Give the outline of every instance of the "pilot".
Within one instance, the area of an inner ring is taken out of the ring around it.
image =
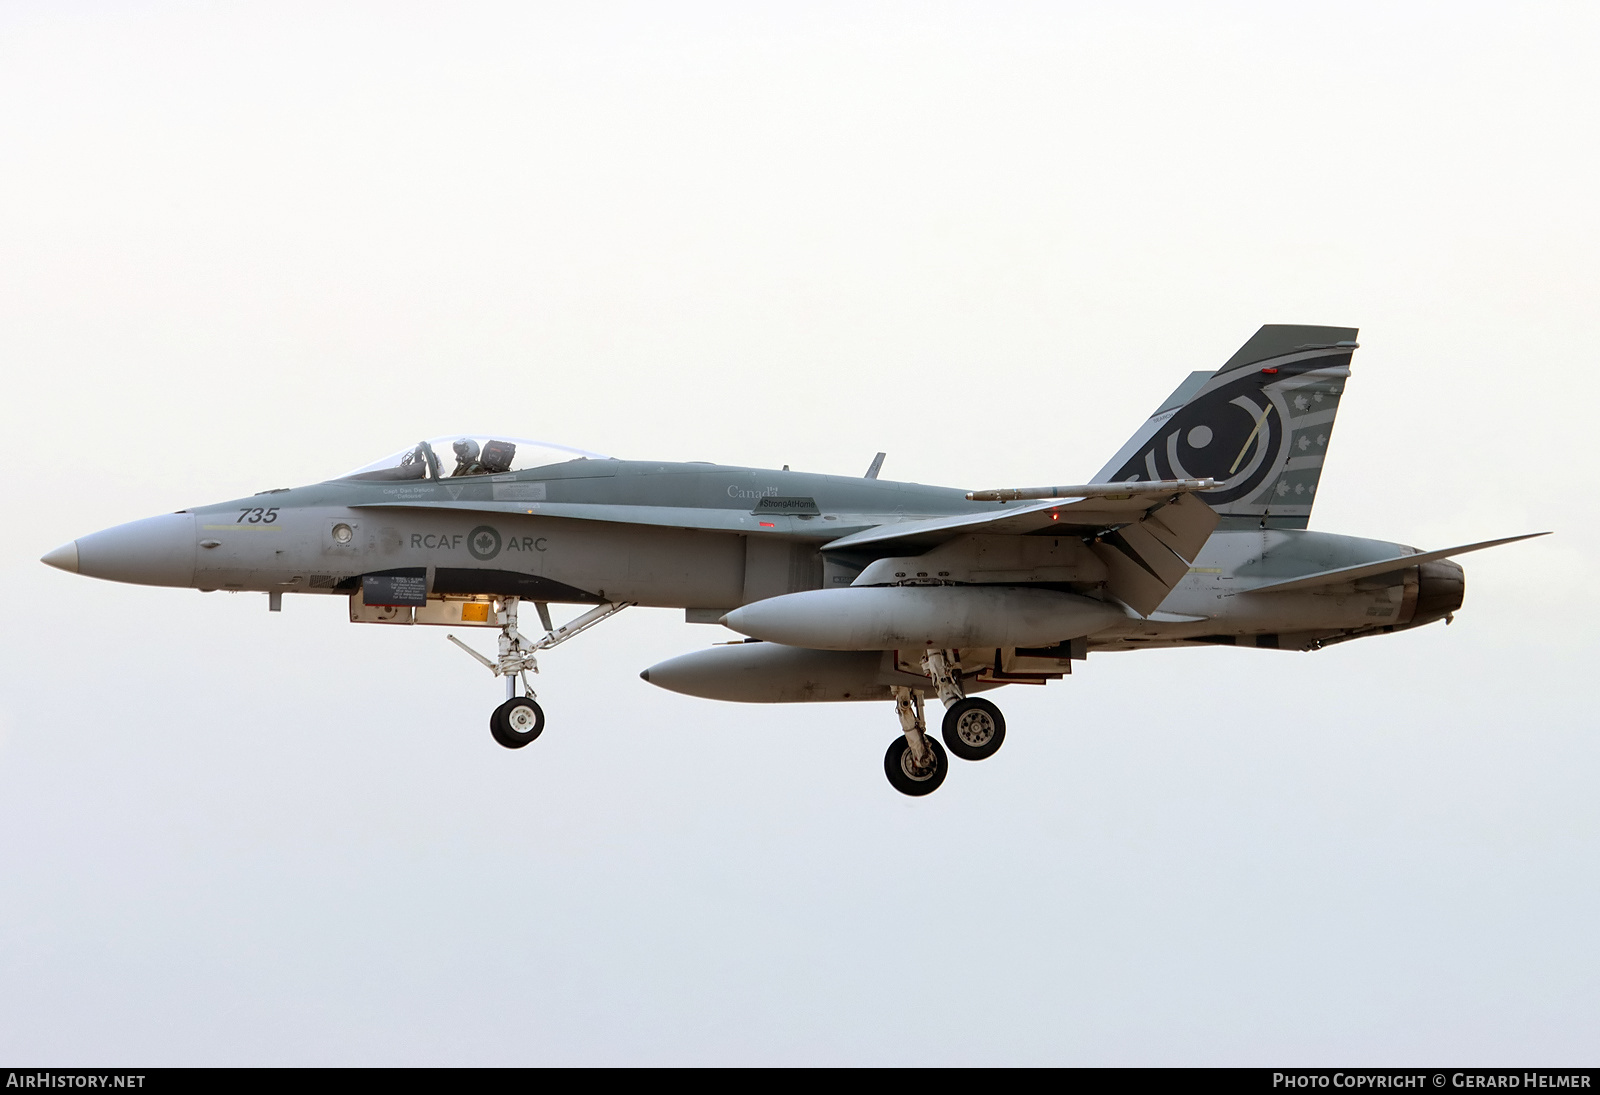
[[[454,442],[453,447],[457,461],[452,477],[482,474],[485,470],[479,460],[480,450],[479,445],[470,438],[463,438]]]

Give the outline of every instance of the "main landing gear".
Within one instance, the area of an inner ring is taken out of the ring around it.
[[[892,741],[885,756],[885,772],[892,786],[903,794],[916,797],[929,794],[942,784],[948,769],[948,759],[943,748],[926,734],[921,693],[906,687],[893,687],[896,705],[904,736]]]
[[[949,752],[964,760],[982,760],[994,755],[1005,741],[1005,719],[997,707],[985,699],[965,697],[958,654],[953,651],[929,649],[921,662],[946,710],[940,731]],[[928,794],[942,785],[948,766],[947,754],[937,741],[926,734],[922,691],[902,686],[892,688],[903,735],[892,742],[885,757],[885,772],[892,787],[904,794],[916,797]]]
[[[507,698],[490,716],[490,731],[495,741],[508,749],[520,749],[535,740],[544,730],[545,716],[528,681],[527,673],[538,673],[536,653],[558,645],[630,606],[632,602],[604,603],[558,629],[552,627],[546,604],[536,601],[536,609],[547,634],[532,641],[517,628],[519,598],[509,597],[500,601],[496,620],[500,626],[498,661],[486,658],[452,635],[446,637],[496,675],[505,677]]]

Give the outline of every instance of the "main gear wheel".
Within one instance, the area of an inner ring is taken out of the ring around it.
[[[937,789],[943,782],[948,770],[948,761],[944,750],[934,738],[924,737],[928,752],[928,763],[921,765],[917,764],[906,736],[900,735],[892,741],[885,756],[885,770],[888,780],[895,789],[906,795],[916,797],[926,795]]]
[[[980,698],[965,698],[951,705],[945,712],[941,728],[941,735],[950,752],[961,759],[972,761],[982,760],[994,755],[1003,743],[1005,735],[1005,719],[994,703]]]

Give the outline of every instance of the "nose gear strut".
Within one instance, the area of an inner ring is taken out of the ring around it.
[[[599,605],[559,628],[552,627],[546,604],[537,601],[535,606],[546,634],[535,641],[518,631],[518,609],[520,598],[513,596],[500,599],[497,618],[500,628],[497,660],[482,655],[452,634],[446,637],[496,675],[506,679],[506,701],[491,714],[490,727],[494,739],[506,748],[521,748],[535,739],[543,730],[545,719],[528,679],[528,673],[538,674],[537,653],[557,646],[631,606],[634,602],[609,602]],[[517,695],[520,680],[522,695]]]

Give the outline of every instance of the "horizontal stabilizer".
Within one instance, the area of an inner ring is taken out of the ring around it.
[[[1283,592],[1313,588],[1378,576],[1422,564],[1469,552],[1551,534],[1542,532],[1511,537],[1422,553],[1395,557],[1379,561],[1325,571],[1256,587],[1248,592]]]

